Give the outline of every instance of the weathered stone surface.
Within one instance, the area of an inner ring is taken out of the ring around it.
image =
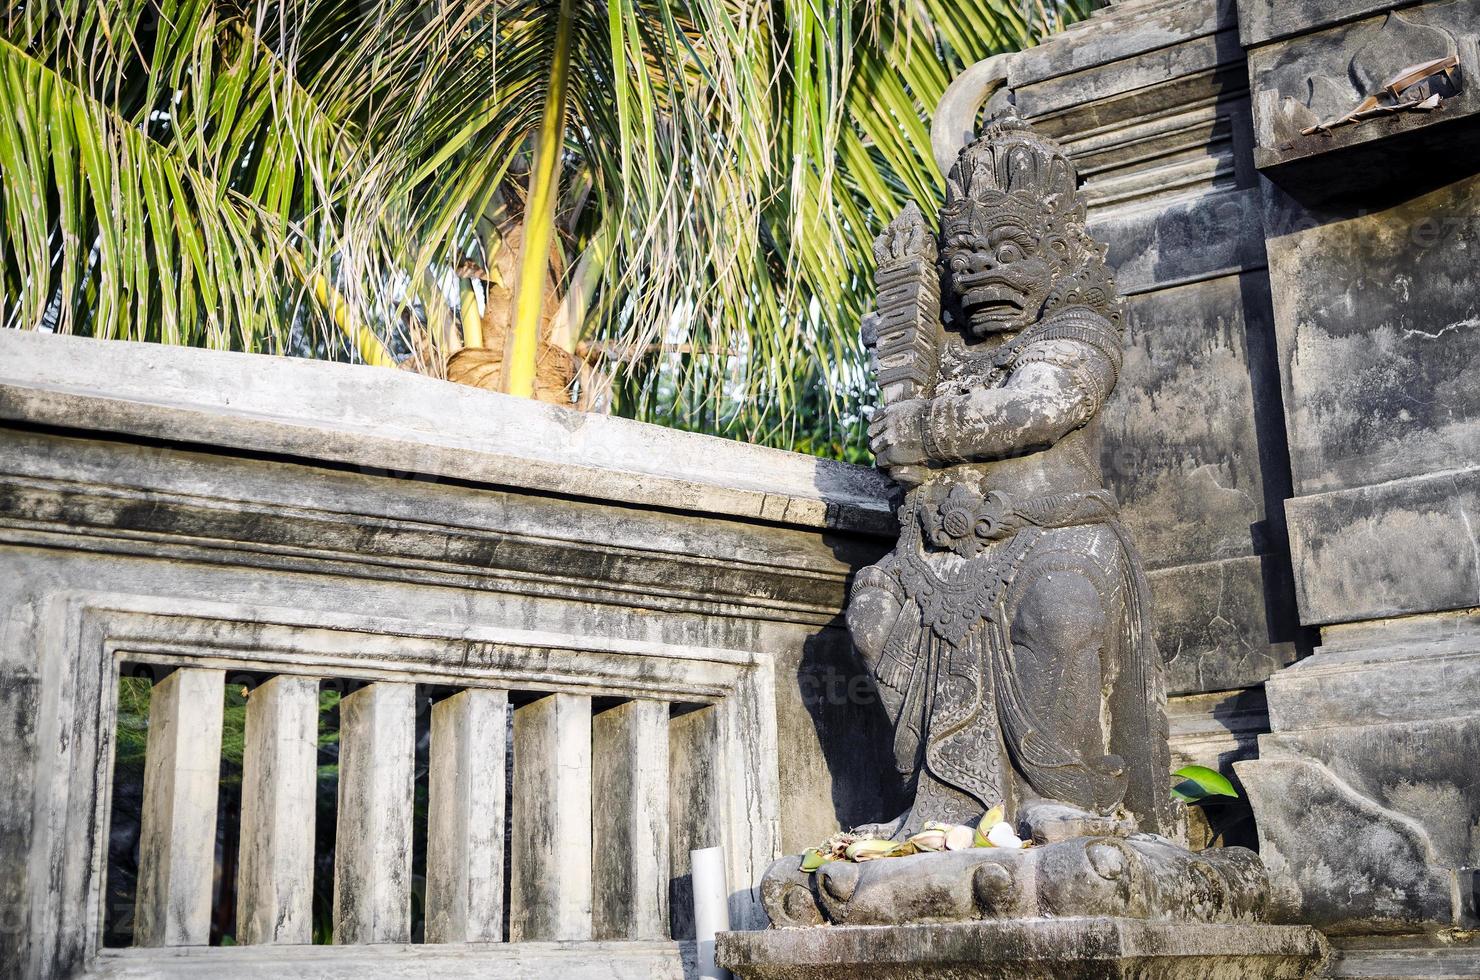
[[[1480,467],[1464,467],[1366,486],[1299,497],[1287,504],[1301,615],[1307,623],[1329,623],[1480,606],[1480,538],[1475,524],[1480,510]]]
[[[1474,613],[1453,613],[1442,616],[1413,617],[1325,628],[1320,653],[1273,677],[1266,688],[1271,726],[1277,731],[1432,721],[1466,716],[1477,711],[1476,694],[1480,687],[1480,625]]]
[[[592,721],[593,929],[596,939],[650,940],[667,938],[669,925],[669,799],[670,785],[669,704],[660,701],[633,700],[595,715]]]
[[[1260,196],[1256,188],[1230,187],[1167,201],[1154,208],[1111,207],[1107,205],[1090,211],[1090,233],[1108,245],[1107,261],[1115,268],[1117,285],[1128,299],[1128,313],[1152,325],[1166,320],[1155,315],[1152,301],[1134,298],[1141,294],[1157,295],[1161,289],[1174,290],[1188,284],[1262,270],[1265,265]],[[1248,340],[1269,344],[1269,336],[1240,337],[1226,330],[1230,320],[1242,325],[1248,317],[1258,326],[1269,324],[1268,300],[1214,315],[1212,324],[1201,323],[1209,338],[1199,360],[1224,354],[1220,339],[1231,345],[1226,354],[1236,356]],[[1167,186],[1157,168],[1134,171],[1152,192],[1163,193]],[[1232,130],[1232,121],[1220,121],[1210,108],[1214,121],[1206,124],[1208,130]],[[1199,323],[1177,320],[1174,328],[1180,331],[1198,330]],[[1213,284],[1215,298],[1228,295],[1228,287]],[[1185,298],[1175,305],[1185,312],[1189,304]],[[1143,164],[1141,159],[1131,158],[1125,166]],[[1251,420],[1237,418],[1236,425],[1251,425]],[[1155,344],[1154,332],[1145,338]],[[1232,173],[1231,161],[1223,168]],[[1093,182],[1087,194],[1095,194]],[[1076,161],[1085,152],[1075,152]]]
[[[208,944],[215,858],[216,817],[223,716],[223,670],[184,668],[174,671],[153,687],[146,753],[134,935],[137,946],[199,946]]]
[[[1169,694],[1224,691],[1258,684],[1296,658],[1303,644],[1303,632],[1292,625],[1296,615],[1287,557],[1269,554],[1173,566],[1148,573],[1157,620],[1156,641],[1166,660],[1166,678]]]
[[[1042,115],[1066,101],[1110,103],[1133,92],[1142,97],[1142,90],[1173,77],[1194,76],[1209,83],[1209,93],[1217,91],[1210,78],[1219,67],[1242,58],[1235,29],[1227,29],[1210,34],[1193,34],[1174,44],[1151,48],[1116,62],[1113,70],[1086,70],[1055,76],[1039,82],[1013,86],[1019,109],[1032,116]],[[1201,6],[1212,8],[1216,4],[1208,3]],[[1168,92],[1169,99],[1177,98]]]
[[[1257,855],[1243,848],[1216,848],[1198,854],[1151,835],[1133,835],[1128,838],[1103,836],[1080,837],[1021,849],[991,847],[929,853],[857,863],[844,860],[824,864],[815,874],[802,871],[797,856],[781,858],[768,872],[761,889],[773,925],[781,927],[813,926],[825,921],[836,927],[1068,916],[1113,916],[1156,920],[1177,919],[1193,923],[1262,921],[1268,897],[1268,883]]]
[[[809,737],[785,737],[778,746],[782,792],[782,852],[795,853],[815,844],[839,829],[893,818],[909,804],[894,762],[890,724],[870,679],[860,671],[849,633],[842,627],[810,632],[801,643],[802,656],[790,673],[780,675],[779,690],[799,696],[778,698],[778,729],[791,733],[809,733]]]
[[[1245,47],[1252,47],[1287,36],[1410,5],[1406,0],[1297,0],[1293,2],[1278,0],[1238,0],[1237,12],[1241,41]]]
[[[512,871],[510,894],[510,941],[592,940],[592,720],[590,698],[556,693],[518,707],[514,713],[514,757]]]
[[[1480,975],[1480,949],[1470,945],[1458,947],[1417,945],[1406,948],[1387,946],[1374,948],[1342,948],[1334,945],[1321,975],[1338,980],[1445,980],[1471,980]]]
[[[186,349],[6,331],[0,370],[0,419],[70,427],[85,419],[87,429],[191,443],[227,444],[254,451],[343,463],[400,476],[447,478],[704,514],[714,513],[804,527],[884,530],[891,524],[886,483],[869,469],[730,441],[716,454],[712,437],[521,399],[410,374],[293,358]],[[499,418],[500,425],[449,428],[446,418]]]
[[[1332,209],[1306,209],[1271,186],[1265,203],[1275,309],[1296,493],[1301,496],[1407,479],[1416,475],[1453,470],[1480,457],[1480,391],[1472,370],[1477,320],[1473,287],[1473,256],[1480,247],[1480,175],[1393,203]]]
[[[333,902],[333,940],[340,945],[409,941],[411,929],[411,857],[415,731],[415,684],[382,681],[370,684],[341,699],[338,805],[336,823]]]
[[[1083,980],[1121,977],[1151,980],[1293,980],[1311,975],[1326,953],[1325,941],[1312,929],[1288,926],[1161,923],[1094,917],[905,926],[775,930],[761,933],[728,933],[720,936],[720,963],[748,980],[823,980],[827,978],[888,978],[900,980]]]
[[[1125,5],[1118,10],[1107,11],[1092,20],[1074,25],[1057,43],[1042,44],[1026,50],[1013,60],[1012,86],[1019,87],[1073,72],[1113,64],[1146,52],[1176,45],[1235,26],[1235,10],[1232,4],[1164,3]]]
[[[304,946],[270,949],[262,947],[162,950],[109,950],[83,975],[90,980],[194,980],[206,974],[266,980],[365,980],[368,976],[390,980],[423,980],[434,977],[557,977],[561,980],[685,980],[696,975],[693,944],[670,942],[560,943],[529,942],[516,944],[457,944],[432,946],[385,944],[363,947]]]
[[[1455,919],[1456,872],[1431,864],[1427,837],[1415,822],[1364,797],[1320,763],[1309,759],[1258,760],[1236,764],[1258,815],[1262,858],[1270,871],[1274,912],[1281,920],[1310,922],[1330,933],[1404,933],[1472,925]]]
[[[1275,3],[1270,0],[1240,0],[1241,11],[1250,19],[1243,32],[1249,51],[1250,83],[1255,102],[1255,163],[1277,183],[1310,202],[1403,186],[1407,173],[1438,170],[1458,177],[1474,170],[1458,161],[1480,145],[1480,98],[1473,81],[1480,64],[1475,31],[1476,7],[1472,0],[1441,0],[1427,3],[1389,2],[1334,5],[1327,2]],[[1451,67],[1396,93],[1386,90],[1389,81],[1407,68],[1451,57]],[[1387,109],[1348,122],[1348,113],[1376,105]],[[1271,12],[1273,5],[1287,8],[1280,16]]]
[[[428,797],[425,939],[429,943],[498,942],[503,939],[504,920],[506,757],[509,710],[506,690],[464,690],[435,704],[432,710]]]
[[[1426,617],[1337,629],[1316,655],[1271,678],[1267,686],[1272,733],[1260,737],[1258,758],[1236,764],[1257,815],[1262,854],[1270,868],[1276,905],[1286,919],[1313,923],[1333,934],[1402,933],[1474,928],[1472,871],[1480,856],[1475,814],[1480,812],[1480,796],[1468,761],[1480,739],[1480,642],[1472,615]]]
[[[304,815],[313,813],[316,805],[319,699],[318,678],[283,674],[266,680],[250,693],[245,717],[237,894],[237,930],[234,939],[239,944],[276,943],[305,944],[311,942],[315,827]]]
[[[1267,515],[1266,483],[1261,472],[1258,382],[1266,383],[1277,394],[1278,375],[1271,348],[1268,377],[1250,379],[1249,339],[1257,345],[1270,333],[1270,320],[1245,306],[1245,293],[1266,288],[1263,275],[1246,282],[1237,277],[1223,277],[1134,297],[1127,305],[1124,379],[1106,410],[1107,438],[1114,438],[1106,457],[1106,481],[1124,503],[1125,520],[1153,568],[1240,557],[1266,550],[1269,543],[1254,538]],[[1201,528],[1196,537],[1185,533],[1189,525]]]

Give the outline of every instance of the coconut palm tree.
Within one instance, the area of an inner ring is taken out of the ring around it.
[[[834,456],[859,450],[859,406],[868,394],[855,328],[869,296],[872,236],[906,197],[932,201],[941,191],[922,118],[961,65],[1026,44],[1086,13],[1093,0],[877,0],[861,4],[758,0],[12,0],[0,23],[0,320],[5,326],[367,362]]]

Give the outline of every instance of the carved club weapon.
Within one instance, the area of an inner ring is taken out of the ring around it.
[[[936,242],[916,205],[910,202],[875,241],[877,311],[863,318],[862,340],[873,356],[880,392],[881,408],[910,399],[933,398],[939,367],[940,320],[940,280]],[[895,473],[904,483],[918,485],[929,474],[926,467],[900,467]]]

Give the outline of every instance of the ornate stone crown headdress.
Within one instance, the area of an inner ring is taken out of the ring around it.
[[[1062,214],[1083,226],[1084,208],[1077,196],[1077,173],[1073,164],[1057,143],[1036,133],[1026,122],[1011,114],[997,119],[975,140],[963,148],[947,178],[946,204],[943,213],[945,220],[957,219],[977,210],[983,204],[998,205],[1004,195],[1014,195],[1053,215]]]
[[[1085,205],[1077,192],[1078,178],[1076,167],[1056,141],[1039,134],[1010,110],[989,125],[980,136],[962,149],[946,180],[946,202],[941,213],[942,238],[947,241],[954,230],[983,235],[1000,217],[1017,218],[1025,227],[1042,229],[1042,251],[1054,258],[1059,267],[1043,312],[1060,306],[1084,304],[1120,326],[1121,306],[1105,260],[1106,248],[1089,236],[1085,228]]]

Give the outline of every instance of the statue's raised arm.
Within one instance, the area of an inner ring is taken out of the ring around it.
[[[940,269],[943,301],[938,334],[940,377],[911,398],[885,389],[885,365],[880,365],[882,400],[871,427],[871,444],[880,465],[912,486],[922,482],[917,467],[992,460],[1048,448],[1095,418],[1117,378],[1121,359],[1120,312],[1102,248],[1087,235],[1073,167],[1058,149],[1011,119],[965,149],[948,177],[946,204],[941,214]],[[910,204],[875,245],[882,269],[901,238],[900,227],[913,228],[919,223],[918,211]],[[880,288],[880,320],[900,322],[896,293]]]

